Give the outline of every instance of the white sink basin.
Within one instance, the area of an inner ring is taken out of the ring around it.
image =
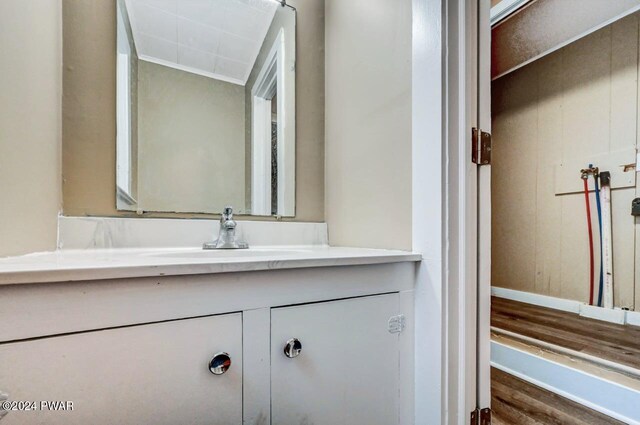
[[[309,250],[303,249],[270,249],[250,248],[248,249],[221,249],[215,250],[193,249],[188,250],[158,253],[149,254],[149,256],[167,258],[188,258],[197,259],[220,258],[230,258],[265,257],[284,256],[309,252]]]

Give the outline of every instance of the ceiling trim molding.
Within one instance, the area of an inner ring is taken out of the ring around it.
[[[202,76],[211,78],[234,84],[242,86],[245,86],[245,82],[241,80],[232,78],[222,75],[205,71],[195,68],[174,63],[174,62],[164,60],[144,55],[140,55],[138,59],[144,61],[160,65],[195,74]]]
[[[497,4],[490,9],[490,22],[492,26],[503,20],[520,8],[527,4],[530,0],[502,0]]]

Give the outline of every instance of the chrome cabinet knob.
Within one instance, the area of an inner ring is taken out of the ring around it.
[[[225,373],[229,369],[231,365],[231,359],[228,353],[224,352],[220,352],[215,355],[209,363],[209,369],[212,374],[217,375],[221,375]]]
[[[294,358],[300,355],[302,349],[302,345],[300,341],[296,338],[292,338],[286,342],[284,349],[284,353],[286,357],[290,358]]]

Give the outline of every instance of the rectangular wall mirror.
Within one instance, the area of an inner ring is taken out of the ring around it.
[[[295,59],[296,10],[275,0],[119,0],[117,18],[117,151],[116,159],[117,209],[131,211],[195,213],[218,213],[227,205],[232,205],[238,214],[295,216]]]

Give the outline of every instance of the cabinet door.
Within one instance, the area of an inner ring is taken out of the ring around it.
[[[2,425],[23,424],[120,424],[144,425],[149,424],[214,424],[225,425],[242,423],[242,319],[240,313],[85,333],[0,345],[0,390],[9,394],[11,400],[29,401],[73,401],[73,411],[11,411],[0,421]],[[220,351],[227,352],[231,358],[231,366],[223,375],[213,375],[209,369],[209,361]]]
[[[398,314],[399,302],[398,294],[378,296],[272,309],[272,425],[286,425],[303,424],[326,425],[346,424],[353,425],[390,425],[399,423],[399,336],[388,331],[388,322],[390,317]],[[296,337],[303,346],[298,357],[290,358],[284,354],[285,342]]]

